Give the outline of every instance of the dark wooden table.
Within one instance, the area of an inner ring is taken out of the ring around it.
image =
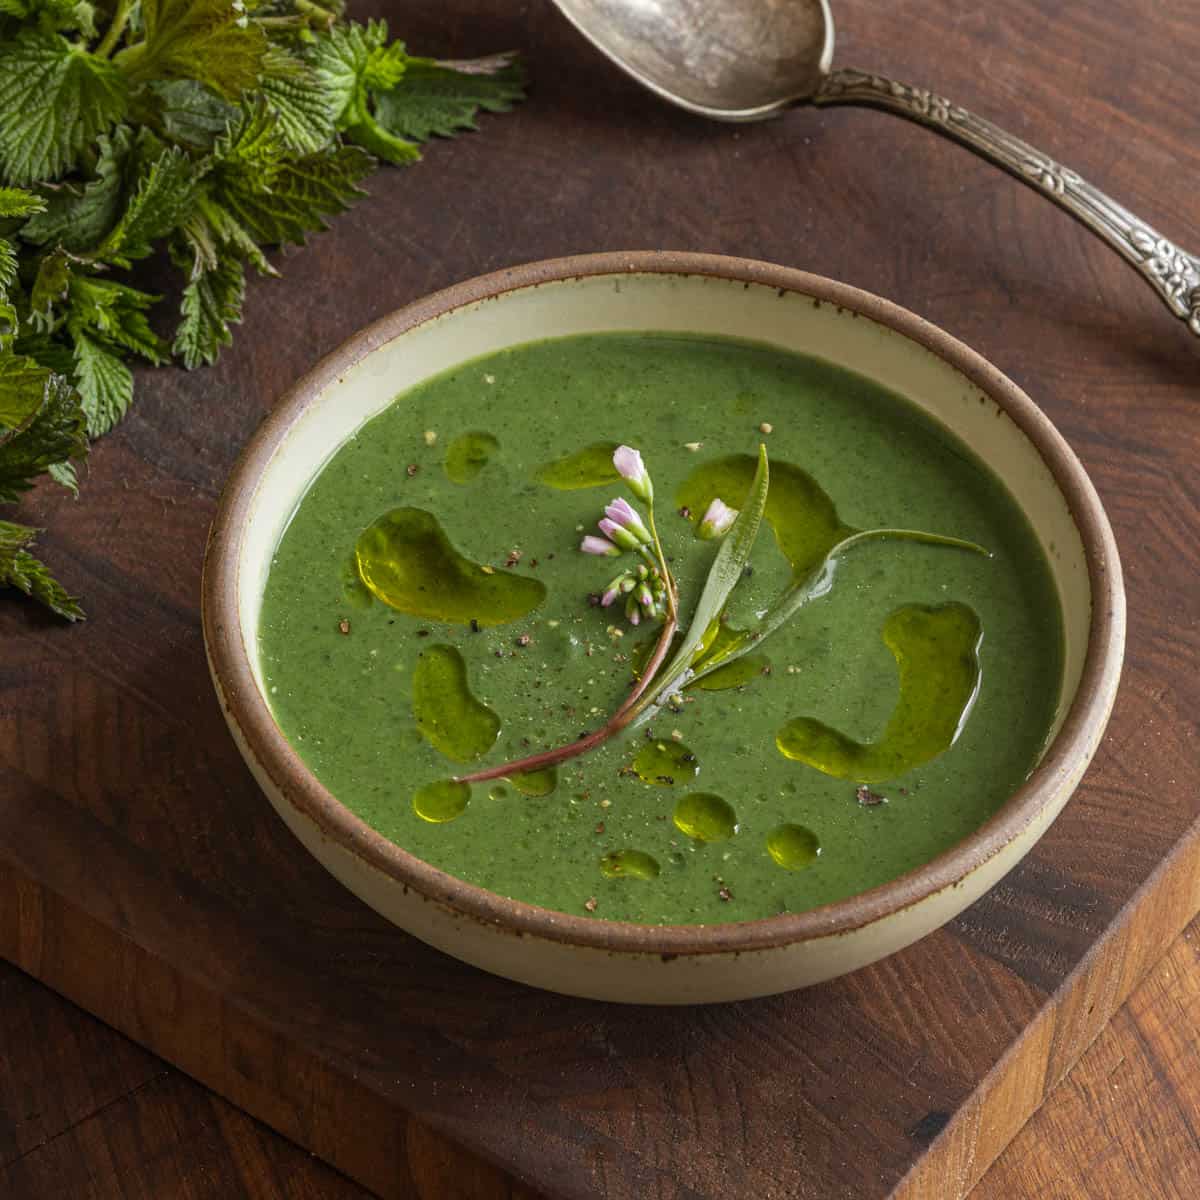
[[[366,1200],[371,1194],[13,968],[0,963],[0,1057],[7,1068],[0,1080],[0,1194],[11,1200],[48,1200],[59,1195],[97,1200]],[[1200,1010],[1200,925],[1197,919],[1173,946],[971,1193],[971,1200],[1192,1200],[1200,1191],[1200,1078],[1196,1015]],[[408,1148],[420,1189],[413,1200],[535,1200],[534,1195],[494,1174],[482,1174],[442,1141],[431,1139]]]
[[[304,250],[283,257],[283,283],[254,282],[237,344],[214,370],[144,372],[134,413],[95,452],[80,504],[40,491],[23,506],[60,573],[85,596],[93,621],[67,630],[23,605],[0,601],[0,953],[373,1187],[406,1196],[494,1195],[509,1171],[567,1195],[624,1198],[957,1196],[973,1185],[1200,905],[1198,498],[1200,348],[1123,263],[1051,206],[994,169],[896,118],[860,110],[805,112],[746,129],[712,126],[656,104],[581,43],[549,6],[450,0],[418,9],[360,5],[359,16],[385,14],[417,50],[459,56],[510,46],[525,48],[537,86],[529,105],[473,138],[433,148],[420,168],[378,176],[370,198]],[[1031,392],[1076,447],[1108,506],[1125,562],[1130,604],[1130,655],[1110,735],[1075,800],[1023,865],[960,919],[889,962],[806,994],[698,1013],[640,1013],[556,1000],[488,979],[422,948],[366,912],[301,852],[261,799],[232,748],[208,686],[196,618],[200,554],[217,492],[236,452],[288,382],[362,324],[435,287],[511,262],[587,250],[641,247],[701,249],[772,259],[845,280],[903,303],[974,346]],[[933,86],[1064,160],[1181,242],[1199,241],[1200,107],[1194,102],[1200,28],[1186,3],[1021,0],[1002,5],[844,2],[838,60]],[[0,1083],[2,1194],[53,1195],[86,1163],[69,1195],[355,1195],[232,1109],[7,972]],[[1021,1160],[1042,1181],[1063,1137],[1044,1130]],[[1174,1084],[1188,1068],[1147,1053],[1140,1063]],[[1142,1016],[1182,996],[1160,981]],[[1104,1111],[1087,1083],[1074,1113]]]

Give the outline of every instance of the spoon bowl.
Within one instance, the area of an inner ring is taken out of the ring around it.
[[[700,0],[678,3],[637,0],[556,0],[560,10],[585,37],[629,74],[664,99],[697,114],[720,121],[743,122],[765,119],[813,96],[830,71],[834,46],[834,27],[827,0],[793,0],[785,4],[733,5],[707,4]]]
[[[772,117],[797,104],[855,104],[885,109],[945,135],[1006,170],[1071,214],[1135,267],[1169,309],[1200,337],[1200,262],[1080,176],[1018,138],[935,93],[854,68],[833,70],[834,26],[828,0],[740,0],[735,5],[718,0],[554,0],[560,10],[583,35],[627,73],[663,99],[696,114],[726,122],[748,122]]]

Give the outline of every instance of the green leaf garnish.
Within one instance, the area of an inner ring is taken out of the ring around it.
[[[721,543],[681,644],[661,674],[661,682],[654,686],[644,708],[649,708],[676,691],[688,680],[695,659],[709,633],[720,619],[730,595],[742,578],[759,532],[769,490],[769,467],[765,446],[760,446],[757,466],[749,491],[736,519]]]
[[[893,528],[880,528],[856,532],[842,539],[829,549],[823,559],[800,581],[790,586],[754,627],[705,661],[689,678],[689,682],[694,682],[731,663],[759,646],[761,642],[785,625],[798,611],[812,600],[826,594],[832,586],[837,565],[845,552],[859,545],[876,540],[901,540],[967,551],[990,557],[990,552],[975,542],[922,531]]]

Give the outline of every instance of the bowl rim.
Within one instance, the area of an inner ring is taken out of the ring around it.
[[[744,258],[676,251],[603,252],[536,261],[468,279],[416,300],[366,326],[317,363],[284,393],[242,451],[223,488],[209,533],[202,578],[202,626],[214,681],[229,719],[282,800],[313,823],[323,836],[399,885],[463,917],[513,933],[602,950],[664,957],[762,950],[849,933],[896,914],[961,883],[1028,829],[1090,754],[1111,712],[1124,645],[1125,602],[1117,547],[1102,504],[1078,459],[1048,418],[1014,382],[967,345],[899,305],[855,287],[792,268]],[[818,908],[747,921],[705,925],[646,925],[575,915],[508,898],[460,879],[416,857],[366,824],[321,784],[284,737],[256,683],[239,615],[237,570],[242,537],[263,472],[306,408],[325,388],[376,349],[422,324],[507,292],[600,276],[632,274],[699,276],[792,292],[866,317],[911,340],[952,366],[1000,406],[1033,443],[1063,494],[1084,546],[1092,598],[1088,643],[1078,689],[1059,730],[1026,782],[978,829],[928,862],[882,885]]]

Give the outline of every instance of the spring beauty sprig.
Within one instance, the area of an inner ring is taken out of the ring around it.
[[[594,555],[611,557],[630,552],[638,554],[644,561],[624,571],[609,581],[601,594],[601,606],[610,607],[623,596],[626,619],[636,627],[643,619],[660,620],[666,617],[669,574],[656,546],[656,539],[636,509],[623,498],[616,498],[606,506],[605,516],[598,524],[603,536],[587,535],[581,540],[580,551]],[[653,489],[637,451],[631,451],[640,467],[638,482],[644,477],[646,486]],[[623,446],[618,452],[631,449]]]
[[[621,444],[613,454],[613,465],[634,496],[646,505],[646,520],[623,497],[611,500],[599,525],[602,536],[588,535],[582,539],[579,551],[602,557],[613,557],[636,552],[644,561],[610,581],[601,597],[601,604],[608,608],[624,595],[626,618],[635,626],[644,618],[663,621],[653,652],[625,700],[602,727],[565,746],[456,778],[457,783],[472,783],[545,769],[595,749],[628,725],[637,716],[669,652],[678,627],[678,591],[664,554],[654,519],[653,482],[638,450]]]
[[[600,728],[564,746],[456,778],[455,783],[473,783],[544,769],[591,751],[622,730],[649,719],[686,686],[749,652],[790,620],[807,603],[830,592],[839,560],[854,548],[877,540],[909,541],[991,555],[976,543],[916,530],[880,528],[851,533],[836,542],[804,579],[793,582],[753,626],[715,653],[708,649],[709,635],[721,619],[732,592],[743,578],[761,526],[769,488],[769,466],[765,446],[760,445],[757,469],[739,510],[715,497],[696,529],[699,539],[721,541],[683,633],[674,646],[680,626],[678,589],[661,546],[654,520],[653,483],[638,450],[621,445],[613,455],[614,465],[636,498],[646,504],[646,520],[626,500],[612,500],[599,524],[602,536],[584,536],[580,551],[607,558],[636,553],[642,561],[610,580],[600,597],[601,606],[610,607],[623,597],[626,617],[635,625],[644,619],[661,619],[663,623],[655,648],[622,704]]]

